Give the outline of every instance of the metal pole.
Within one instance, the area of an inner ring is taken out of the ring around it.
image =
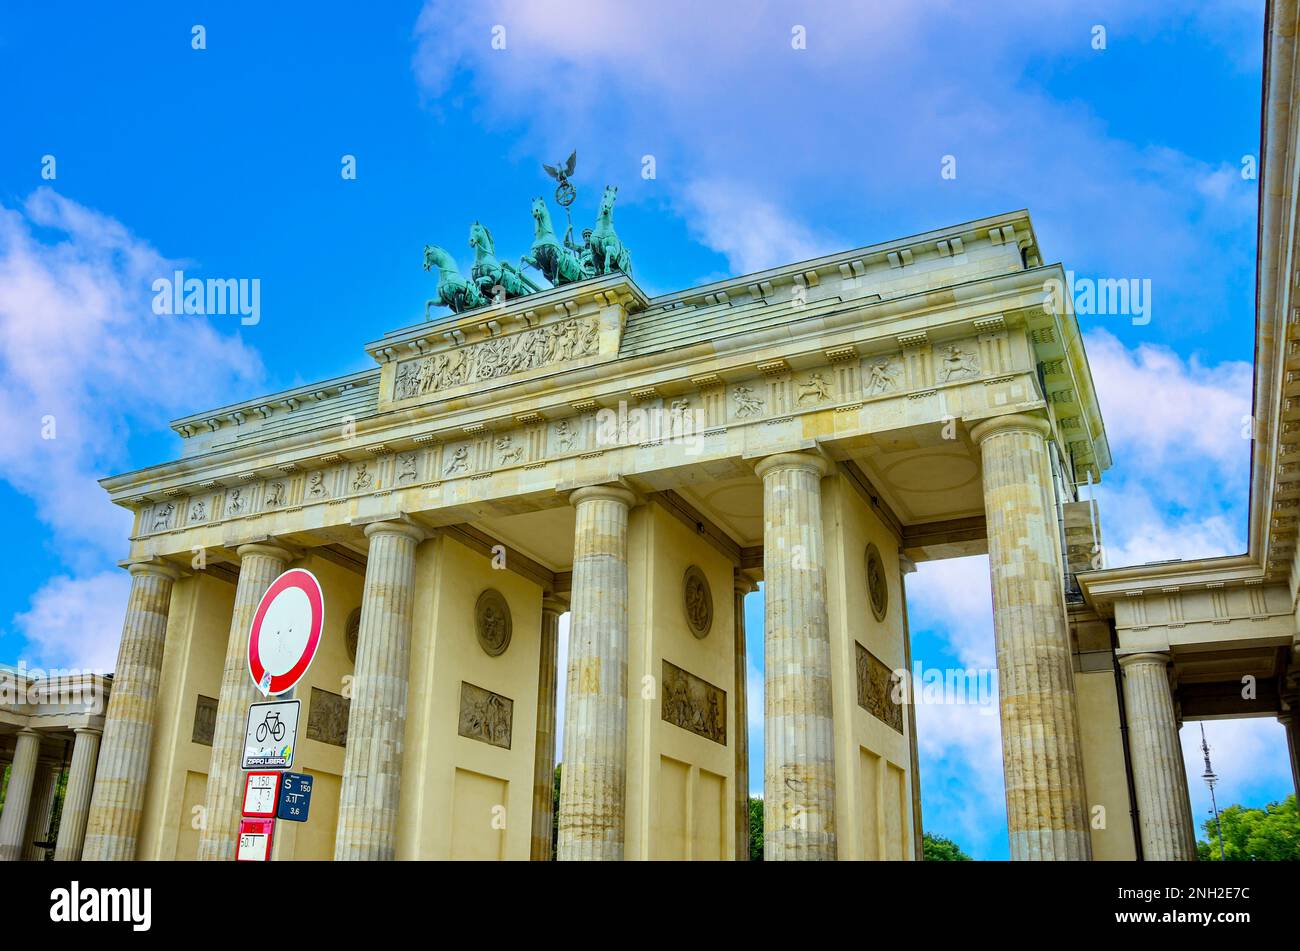
[[[1214,790],[1219,778],[1213,771],[1210,762],[1209,749],[1204,730],[1203,722],[1201,726],[1202,738],[1202,747],[1205,765],[1205,772],[1202,777],[1209,788],[1212,802],[1212,813],[1215,819],[1221,861],[1226,861],[1220,815],[1217,805],[1217,799]]]

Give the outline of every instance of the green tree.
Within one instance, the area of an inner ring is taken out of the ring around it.
[[[928,861],[972,861],[971,857],[965,853],[954,841],[946,837],[923,833],[923,860]]]
[[[557,764],[554,771],[553,796],[552,850],[551,857],[552,861],[556,860],[558,849],[558,832],[560,809],[560,796],[562,764]]]
[[[1220,820],[1222,825],[1224,859],[1228,861],[1300,861],[1300,816],[1297,812],[1297,801],[1294,793],[1281,802],[1272,802],[1263,809],[1249,808],[1236,804],[1221,811]],[[1204,841],[1197,842],[1198,859],[1205,861],[1220,861],[1218,829],[1214,818],[1210,817],[1203,822]]]
[[[762,861],[764,857],[764,821],[763,798],[751,796],[748,800],[750,841],[749,848],[751,861]]]

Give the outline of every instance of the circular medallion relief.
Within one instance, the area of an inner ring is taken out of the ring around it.
[[[350,613],[345,623],[345,641],[348,658],[355,666],[361,615],[361,609],[357,608]]]
[[[503,595],[496,590],[488,588],[478,598],[475,611],[477,639],[483,650],[490,656],[498,656],[505,652],[511,640],[512,622],[509,607]]]
[[[711,593],[706,577],[699,567],[692,565],[687,569],[684,579],[684,608],[689,627],[696,638],[702,639],[708,635],[713,621],[713,605]]]
[[[866,570],[867,590],[872,611],[877,621],[884,621],[888,608],[888,585],[884,565],[877,547],[873,544],[867,545],[865,562]]]

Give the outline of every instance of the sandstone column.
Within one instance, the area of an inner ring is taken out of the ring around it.
[[[335,846],[335,860],[393,860],[395,856],[412,635],[416,546],[427,536],[423,529],[403,521],[383,521],[367,525],[364,532],[370,541],[365,580]]]
[[[129,566],[132,583],[106,718],[86,830],[83,857],[87,860],[134,861],[150,757],[172,587],[179,572],[161,563],[136,563]]]
[[[1297,720],[1295,712],[1291,710],[1279,716],[1279,721],[1283,726],[1286,733],[1290,763],[1293,781],[1293,789],[1298,799],[1300,799],[1300,738],[1297,734]]]
[[[100,741],[100,731],[90,728],[78,728],[75,732],[73,751],[54,857],[55,861],[75,861],[81,858],[87,822],[91,792],[93,787]]]
[[[616,485],[582,487],[570,495],[576,514],[558,849],[560,860],[621,860],[624,854],[627,714],[628,610],[627,531],[629,510],[635,502],[634,494]]]
[[[539,666],[538,699],[530,860],[535,861],[549,861],[552,857],[552,836],[554,817],[554,773],[556,734],[557,658],[559,618],[566,608],[563,602],[547,596],[543,601]]]
[[[18,732],[15,743],[15,751],[4,805],[0,813],[0,861],[20,861],[23,857],[26,846],[24,835],[27,829],[29,813],[37,772],[40,738],[36,731],[24,728]]]
[[[240,569],[227,644],[209,767],[206,804],[197,855],[200,861],[234,860],[244,789],[244,773],[241,767],[249,704],[261,699],[248,670],[247,646],[253,618],[260,600],[291,559],[291,554],[281,547],[270,544],[250,544],[239,547]]]
[[[1122,656],[1124,700],[1128,723],[1128,738],[1144,860],[1194,861],[1196,857],[1195,841],[1188,788],[1181,752],[1178,727],[1168,677],[1168,653],[1140,653]]]
[[[23,861],[45,861],[46,849],[36,846],[35,842],[47,842],[49,834],[61,765],[57,760],[40,760],[38,764],[23,842]]]
[[[1011,858],[1017,860],[1088,860],[1091,856],[1070,641],[1064,602],[1063,575],[1047,441],[1049,426],[1042,418],[1009,414],[978,423],[970,433],[982,452],[984,494],[992,588]]]
[[[834,860],[837,853],[830,651],[820,485],[829,468],[824,458],[806,453],[783,453],[763,459],[755,468],[764,488],[765,681],[765,860]]]
[[[745,634],[744,600],[746,595],[756,589],[756,585],[738,569],[734,571],[733,602],[734,632],[734,673],[733,688],[735,700],[734,730],[735,738],[735,813],[736,842],[735,857],[737,861],[748,861],[750,857],[748,712],[747,691],[747,652]]]

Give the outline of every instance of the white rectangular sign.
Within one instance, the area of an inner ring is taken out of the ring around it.
[[[301,700],[294,699],[250,704],[247,723],[242,768],[246,770],[263,769],[289,769],[293,762]]]
[[[271,817],[275,815],[278,799],[279,774],[271,773],[252,773],[247,776],[243,810],[245,816]]]

